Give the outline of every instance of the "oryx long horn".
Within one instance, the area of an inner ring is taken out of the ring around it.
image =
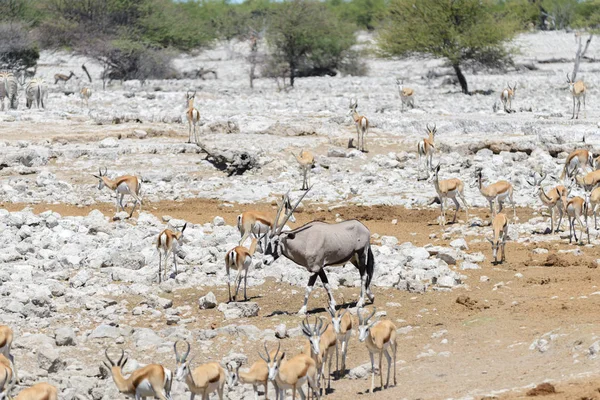
[[[272,236],[277,232],[278,228],[278,222],[282,211],[285,205],[286,199],[287,194],[286,196],[284,196],[283,200],[279,206],[274,220],[272,225],[271,232],[270,236]]]
[[[295,210],[306,195],[312,188],[312,186],[310,186],[300,197],[298,200],[289,212],[290,213],[286,213],[286,216],[282,224],[278,227],[277,232],[279,234]]]

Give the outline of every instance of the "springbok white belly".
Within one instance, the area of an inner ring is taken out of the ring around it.
[[[503,201],[504,200],[508,197],[509,192],[508,190],[504,192],[497,195],[496,197],[499,201]]]
[[[147,379],[143,379],[145,380],[141,381],[136,390],[136,394],[142,397],[154,397],[155,393],[150,383]]]
[[[128,185],[124,182],[120,184],[119,184],[116,190],[118,194],[119,193],[122,194],[126,194],[130,193],[130,190]]]

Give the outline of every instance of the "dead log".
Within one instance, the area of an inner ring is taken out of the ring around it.
[[[201,69],[196,70],[196,78],[201,78],[199,79],[205,80],[205,78],[204,76],[209,74],[213,74],[214,78],[214,79],[218,79],[218,78],[216,70],[212,69],[206,69],[203,67],[199,68]]]
[[[258,160],[253,156],[246,152],[230,151],[231,152],[222,153],[217,150],[209,150],[201,143],[197,143],[197,146],[200,147],[202,153],[206,154],[205,160],[212,164],[218,170],[226,172],[228,176],[237,175],[241,175],[249,170],[259,168]]]
[[[90,75],[88,70],[84,63],[81,67],[83,71],[84,71],[88,78],[90,83],[92,82],[92,80],[91,75]]]

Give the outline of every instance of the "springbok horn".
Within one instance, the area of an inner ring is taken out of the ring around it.
[[[182,232],[186,229],[187,225],[187,222],[186,222],[181,230],[181,233],[184,233]]]
[[[187,349],[185,353],[183,354],[181,362],[185,362],[190,352],[191,348],[191,347],[188,341],[186,340],[183,341],[187,344]]]
[[[357,314],[359,321],[359,325],[363,325],[363,320],[360,309],[361,308],[357,308]]]
[[[177,349],[177,345],[179,342],[179,340],[177,340],[174,344],[174,350],[176,358],[176,362],[178,363],[181,362]]]
[[[109,362],[111,366],[115,366],[115,364],[111,359],[108,354],[108,349],[109,348],[105,349],[105,355]]]
[[[107,175],[107,167],[103,167],[105,168],[104,173],[104,175]]]
[[[290,213],[286,213],[286,216],[283,222],[278,228],[277,233],[279,234],[295,210],[306,195],[312,188],[312,186],[310,186],[300,197],[298,200],[289,212]]]
[[[365,321],[366,322],[368,323],[371,318],[373,317],[376,312],[376,307],[374,307],[372,312],[369,316],[369,317],[366,318]]]
[[[124,356],[125,358],[125,354],[123,349],[121,349],[121,351],[122,353],[120,358],[118,362],[117,361],[117,365],[121,366],[121,361],[122,363]]]

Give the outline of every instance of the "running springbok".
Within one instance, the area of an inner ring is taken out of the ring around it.
[[[299,155],[292,153],[296,159],[302,171],[303,175],[303,181],[301,190],[308,190],[309,186],[308,172],[314,165],[314,155],[310,151],[302,150]]]
[[[569,186],[558,185],[546,192],[544,190],[541,184],[547,176],[546,173],[542,174],[539,179],[537,179],[535,173],[530,176],[533,178],[533,183],[526,178],[526,182],[533,187],[532,197],[538,196],[544,205],[547,207],[551,217],[551,225],[550,233],[559,232],[559,231],[568,200],[567,200],[571,187]],[[559,216],[559,220],[555,231],[554,229],[555,211],[556,209]]]
[[[572,243],[572,239],[574,236],[575,241],[579,243],[579,244],[583,244],[583,238],[584,230],[587,231],[588,244],[590,244],[589,227],[586,226],[585,229],[580,216],[584,216],[587,226],[587,203],[585,199],[577,196],[570,199],[567,203],[566,207],[566,211],[569,223],[569,243]],[[575,222],[577,222],[580,227],[581,231],[579,240],[577,239],[576,232]]]
[[[507,88],[503,89],[500,96],[502,102],[504,107],[504,111],[508,113],[511,113],[515,111],[513,110],[512,109],[512,100],[514,99],[516,91],[517,86],[516,82],[512,87],[507,82]]]
[[[237,225],[239,232],[240,230],[241,238],[239,244],[241,247],[251,234],[257,237],[263,235],[269,231],[273,223],[273,215],[263,212],[250,210],[244,212],[237,217]],[[290,202],[289,197],[286,193],[282,198],[281,204],[284,205],[286,214],[292,209]],[[285,215],[283,213],[277,221],[278,225],[285,219]],[[296,217],[292,215],[289,220],[293,223],[296,222]]]
[[[142,213],[141,181],[136,176],[128,175],[118,177],[113,180],[107,177],[107,170],[105,166],[104,174],[100,168],[99,171],[99,175],[91,174],[99,180],[98,186],[98,190],[102,190],[105,186],[110,190],[115,192],[116,198],[117,212],[119,212],[119,208],[124,211],[123,199],[126,193],[133,197],[135,201],[129,217],[132,216],[137,204],[139,204],[139,212]]]
[[[397,77],[396,81],[398,88],[402,106],[401,107],[401,111],[403,112],[406,106],[410,107],[411,109],[414,108],[414,90],[410,88],[403,87],[403,79],[402,81]]]
[[[82,103],[85,102],[85,105],[89,107],[89,100],[92,95],[92,89],[88,87],[83,87],[80,91],[80,93],[79,93]]]
[[[123,350],[121,350],[121,355],[119,360],[115,363],[108,355],[108,349],[105,349],[105,355],[109,363],[103,362],[107,369],[110,371],[115,384],[119,392],[129,397],[133,397],[137,400],[147,397],[154,397],[160,400],[171,400],[172,372],[161,365],[157,364],[151,364],[136,370],[126,379],[122,374],[122,369],[128,360]]]
[[[359,341],[365,343],[368,350],[371,362],[372,375],[371,388],[370,392],[373,393],[374,389],[375,373],[375,369],[374,354],[379,354],[379,370],[381,381],[381,389],[384,389],[383,380],[382,357],[385,355],[388,365],[388,374],[385,388],[389,387],[392,358],[390,354],[390,349],[393,353],[394,377],[394,385],[397,385],[396,376],[396,360],[397,352],[396,329],[395,325],[389,320],[384,320],[380,321],[379,318],[372,322],[369,322],[376,312],[376,308],[374,308],[371,314],[367,318],[360,314],[362,309],[358,308],[357,313],[359,321]]]
[[[288,360],[284,360],[285,356],[285,352],[280,353],[280,341],[274,356],[270,354],[265,343],[264,345],[265,353],[264,357],[259,351],[259,356],[266,362],[269,370],[268,379],[277,385],[276,389],[278,392],[278,398],[284,399],[287,390],[292,389],[292,399],[296,400],[296,392],[300,394],[301,399],[305,399],[305,395],[302,389],[302,385],[306,382],[308,383],[308,392],[312,391],[316,398],[320,398],[317,381],[317,367],[315,362],[309,355],[303,354],[299,354]]]
[[[508,234],[508,220],[505,213],[497,213],[492,222],[493,232],[493,239],[486,238],[491,243],[494,261],[495,264],[498,264],[498,250],[501,249],[501,259],[500,263],[503,263],[505,260],[505,247],[506,241]]]
[[[585,107],[586,87],[583,81],[581,80],[574,82],[567,72],[567,82],[569,86],[569,89],[572,95],[573,101],[573,113],[571,119],[578,119],[581,106],[581,99],[583,99],[584,113],[584,118],[586,112]]]
[[[197,126],[199,122],[200,118],[200,114],[198,110],[194,106],[194,102],[196,91],[194,91],[191,95],[188,91],[186,94],[187,108],[186,112],[186,116],[188,121],[189,135],[188,143],[192,143],[192,129],[195,143],[199,143],[199,139],[197,131]]]
[[[426,126],[426,132],[428,133],[428,137],[418,142],[418,146],[419,164],[420,169],[422,165],[422,157],[425,157],[426,163],[426,169],[429,170],[432,168],[433,155],[435,148],[434,138],[437,132],[437,128],[435,124],[431,129],[428,123]]]
[[[352,334],[353,322],[352,316],[347,312],[348,308],[341,309],[334,312],[329,308],[328,308],[332,321],[332,325],[337,336],[337,340],[341,348],[341,371],[336,364],[336,369],[338,369],[338,375],[341,376],[345,375],[346,369],[346,359],[348,348],[348,344]],[[344,301],[342,297],[342,305]]]
[[[308,340],[303,350],[304,354],[310,355],[316,363],[318,372],[317,386],[321,389],[321,378],[323,382],[323,387],[325,387],[325,365],[328,364],[328,384],[325,393],[331,389],[331,365],[333,358],[333,352],[336,351],[336,367],[339,365],[338,360],[337,336],[332,325],[328,323],[324,326],[323,317],[315,317],[315,324],[311,327],[307,316],[301,324],[302,331]]]
[[[54,75],[55,81],[55,86],[59,82],[65,83],[71,79],[72,77],[76,76],[73,71],[72,72],[71,70],[69,75],[58,73]]]
[[[169,229],[166,229],[161,232],[158,237],[156,247],[159,254],[158,282],[161,283],[161,269],[164,264],[164,271],[162,271],[163,277],[166,281],[167,275],[167,264],[169,256],[173,253],[173,262],[176,276],[178,274],[177,267],[177,251],[182,244],[183,237],[183,233],[187,227],[187,223],[185,223],[182,229],[173,231]]]
[[[242,246],[237,246],[229,251],[227,253],[225,257],[225,263],[227,278],[227,282],[229,298],[229,302],[237,300],[237,296],[242,280],[242,272],[244,272],[244,300],[247,301],[247,282],[248,272],[252,263],[252,258],[255,252],[257,245],[257,239],[253,238],[250,248],[248,249]],[[230,269],[234,269],[238,271],[234,282],[236,288],[233,297],[231,293],[230,276]]]
[[[21,391],[14,400],[58,400],[58,391],[56,387],[47,383],[43,382],[44,383],[38,383],[30,387]]]
[[[361,290],[358,306],[362,307],[365,302],[365,292],[372,303],[375,297],[369,289],[374,272],[375,263],[370,244],[370,230],[358,220],[350,220],[337,223],[327,223],[319,221],[313,221],[291,231],[282,231],[285,224],[304,197],[309,191],[305,191],[290,211],[286,215],[283,221],[277,225],[283,205],[280,205],[272,227],[262,238],[264,254],[263,263],[266,266],[270,265],[282,255],[299,265],[304,267],[311,273],[306,290],[303,306],[299,311],[299,315],[304,315],[307,310],[308,300],[317,278],[320,278],[328,294],[330,310],[335,310],[336,305],[332,290],[327,278],[324,268],[328,266],[340,266],[349,261],[359,270],[361,281]]]
[[[357,111],[357,99],[350,99],[350,108],[348,114],[352,116],[357,132],[357,144],[356,148],[360,151],[367,152],[365,141],[365,137],[368,133],[369,123],[368,119],[364,116],[361,116]]]
[[[14,378],[15,382],[18,381],[18,375],[17,370],[14,363],[14,357],[11,353],[11,351],[14,335],[13,330],[8,326],[4,325],[0,325],[0,355],[2,355],[11,362],[10,367],[14,374]]]
[[[561,180],[571,178],[578,174],[579,169],[586,173],[589,166],[589,171],[594,170],[594,162],[592,153],[585,149],[577,149],[569,154],[565,160],[565,164],[562,170],[560,177]]]
[[[478,187],[480,192],[487,200],[489,203],[492,220],[496,214],[494,203],[495,200],[498,204],[498,212],[502,212],[503,208],[503,204],[506,199],[508,199],[512,205],[513,211],[513,217],[516,221],[516,214],[515,203],[513,197],[513,188],[512,184],[504,180],[497,181],[496,183],[484,187],[482,183],[482,169],[478,169],[476,172],[476,184]]]
[[[464,184],[460,179],[456,178],[448,179],[440,181],[439,179],[440,163],[430,171],[430,175],[428,182],[433,182],[436,191],[439,197],[441,209],[440,225],[444,227],[446,223],[445,213],[446,203],[447,199],[452,199],[456,206],[456,209],[452,223],[456,223],[457,214],[460,208],[460,204],[456,198],[458,196],[463,202],[466,213],[466,219],[469,220],[468,211],[468,206],[464,194]]]

